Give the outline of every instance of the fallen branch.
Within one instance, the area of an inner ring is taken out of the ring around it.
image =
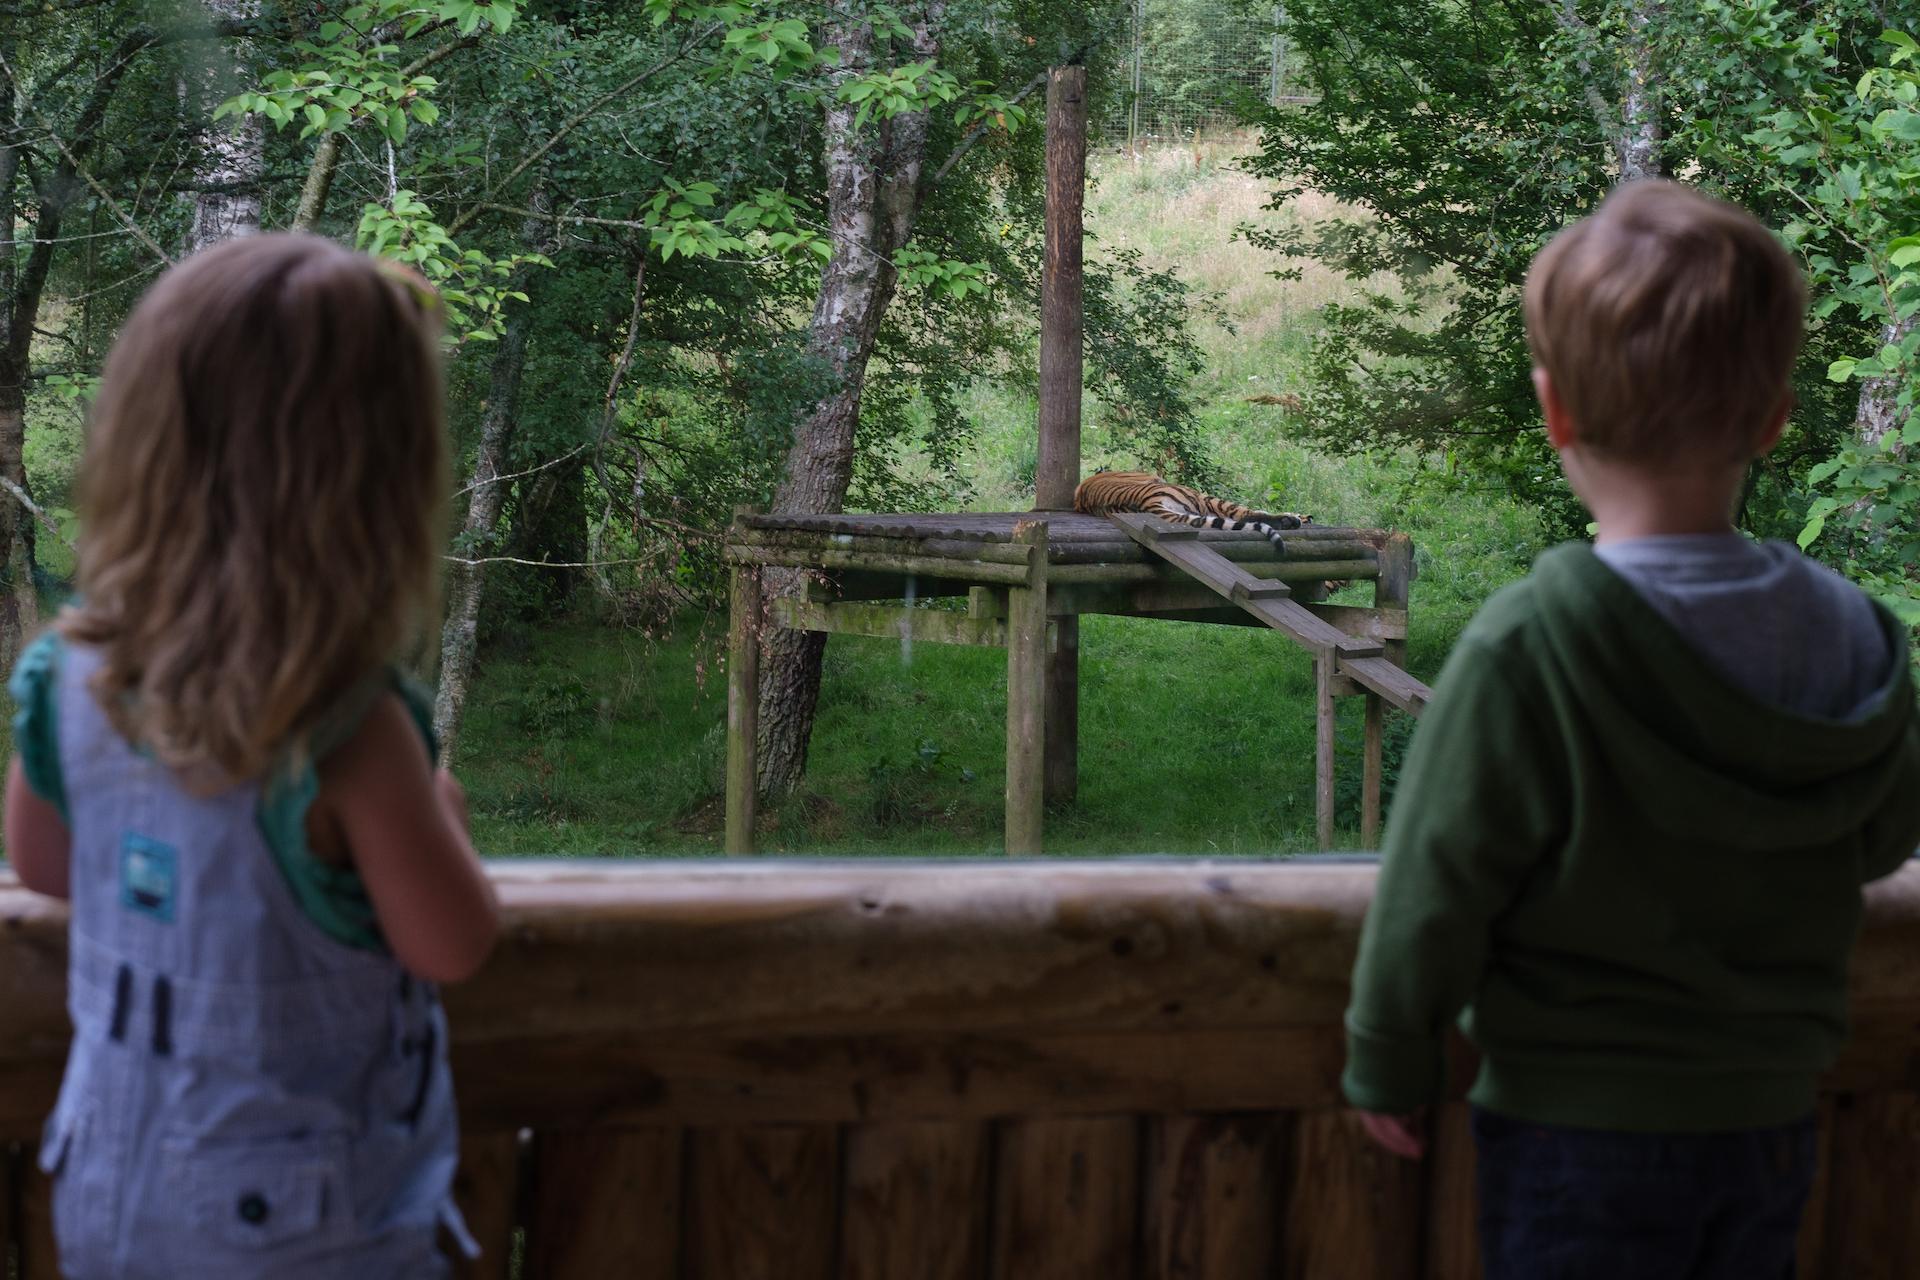
[[[72,541],[66,537],[56,522],[45,510],[35,503],[25,490],[9,478],[0,475],[0,488],[10,494],[45,528],[63,545],[71,549],[74,545]]]

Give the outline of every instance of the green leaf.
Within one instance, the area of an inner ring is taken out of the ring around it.
[[[1827,376],[1830,381],[1837,383],[1842,383],[1848,380],[1853,374],[1858,362],[1856,360],[1843,358],[1832,362],[1828,367]]]
[[[317,104],[309,102],[304,109],[306,119],[315,131],[323,130],[327,123],[327,112]]]

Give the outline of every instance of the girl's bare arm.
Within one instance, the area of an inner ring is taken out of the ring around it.
[[[58,810],[32,790],[26,780],[19,755],[12,760],[7,779],[4,831],[7,858],[23,885],[36,892],[63,899],[70,897],[70,833]]]
[[[345,838],[352,863],[368,891],[385,938],[399,960],[414,974],[433,981],[458,982],[472,975],[486,958],[500,929],[497,898],[469,838],[463,794],[449,773],[434,771],[419,732],[397,696],[382,697],[351,741],[327,758],[321,770],[320,802]]]

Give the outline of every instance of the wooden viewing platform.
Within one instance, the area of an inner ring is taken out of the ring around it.
[[[1334,705],[1342,695],[1365,698],[1361,837],[1370,846],[1379,834],[1383,714],[1388,705],[1418,715],[1430,690],[1403,670],[1414,548],[1405,535],[1382,530],[1311,526],[1286,534],[1284,552],[1255,531],[1195,530],[1137,514],[1103,517],[1051,512],[772,516],[743,512],[729,531],[724,555],[732,568],[727,780],[727,851],[741,854],[754,849],[759,639],[767,626],[1007,649],[1006,852],[1040,853],[1045,802],[1071,798],[1076,784],[1078,616],[1104,614],[1276,629],[1312,655],[1316,670],[1316,824],[1321,847],[1334,843]],[[1336,605],[1308,599],[1327,581],[1372,581],[1372,606]],[[805,594],[772,598],[761,588],[762,569],[809,571]]]
[[[503,1280],[519,1232],[525,1280],[1464,1280],[1478,1276],[1472,1209],[1473,1157],[1462,1103],[1441,1108],[1426,1162],[1404,1162],[1373,1148],[1341,1106],[1342,1016],[1360,923],[1377,874],[1370,861],[1004,860],[683,862],[490,863],[507,915],[501,946],[476,980],[446,993],[464,1132],[459,1195],[488,1256],[468,1277]],[[1851,989],[1852,1040],[1823,1085],[1821,1165],[1800,1245],[1807,1280],[1910,1280],[1920,1261],[1920,864],[1870,888]],[[0,875],[0,1275],[53,1280],[47,1181],[31,1168],[32,1145],[54,1097],[66,1047],[64,910]]]

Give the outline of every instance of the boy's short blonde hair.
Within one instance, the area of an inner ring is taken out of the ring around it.
[[[1617,188],[1593,214],[1564,229],[1536,256],[1527,278],[1524,307],[1528,338],[1536,364],[1546,370],[1585,447],[1616,457],[1653,462],[1698,456],[1727,461],[1747,460],[1790,396],[1791,371],[1803,338],[1806,288],[1801,272],[1779,241],[1749,212],[1674,182],[1642,179]]]

